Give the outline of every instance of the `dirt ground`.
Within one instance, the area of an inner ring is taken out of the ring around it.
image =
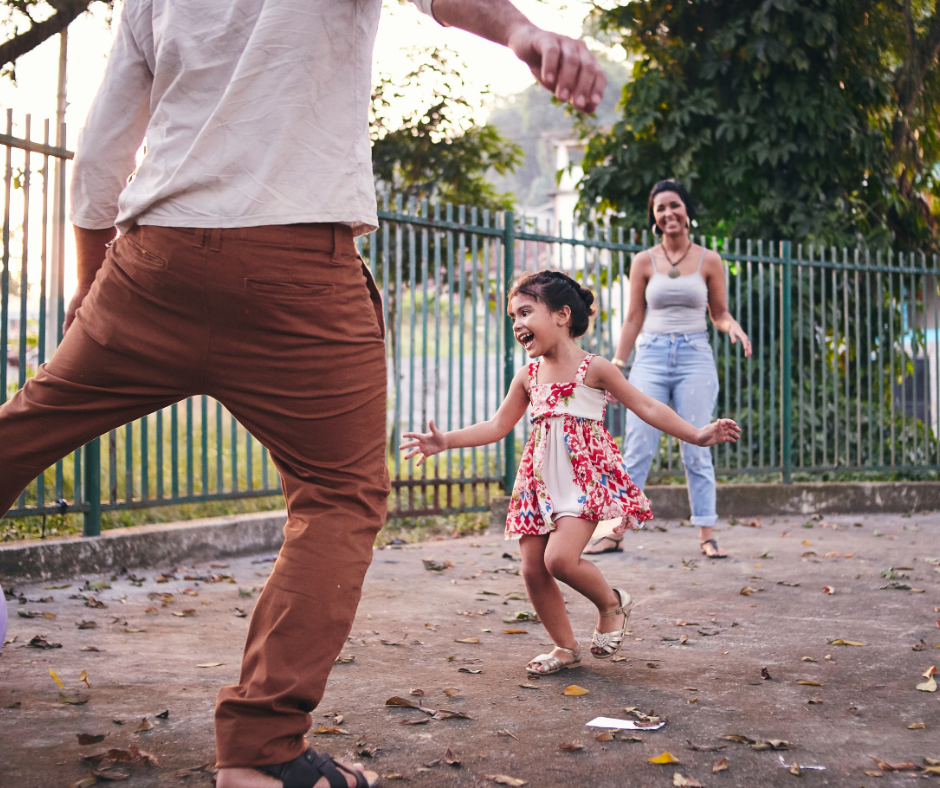
[[[920,770],[940,756],[940,693],[915,689],[931,666],[940,664],[940,568],[940,513],[774,520],[720,527],[716,536],[732,557],[712,562],[698,554],[697,530],[671,521],[627,538],[625,552],[595,558],[611,582],[632,592],[636,602],[621,660],[600,662],[587,654],[582,668],[534,680],[524,673],[525,662],[551,647],[539,623],[504,620],[530,609],[519,572],[518,544],[490,536],[407,545],[377,551],[345,657],[351,660],[336,666],[309,736],[315,748],[361,760],[382,775],[382,786],[486,786],[480,775],[506,775],[534,786],[668,786],[684,784],[677,774],[706,786],[890,786],[940,778]],[[267,555],[123,574],[101,590],[81,590],[90,577],[12,589],[8,643],[0,654],[0,787],[66,788],[90,773],[83,756],[137,747],[158,762],[102,763],[102,776],[128,774],[125,786],[210,786],[213,756],[212,709],[217,689],[235,681],[248,618],[272,562]],[[661,730],[625,731],[604,742],[585,723],[598,716],[634,719],[628,708],[666,720]],[[589,603],[565,588],[576,631],[586,644],[594,621]],[[386,707],[393,695],[470,717],[434,720],[419,709]],[[725,735],[788,742],[790,750],[759,749]],[[888,772],[870,756],[894,765],[913,764],[917,771]],[[680,763],[661,765],[649,761],[666,751]],[[34,635],[62,648],[30,648]],[[579,697],[562,694],[573,683],[589,692]],[[104,739],[81,746],[79,733]],[[84,593],[107,607],[88,607]],[[448,568],[427,570],[425,560]],[[341,732],[313,734],[320,727]],[[712,770],[724,758],[726,770]]]

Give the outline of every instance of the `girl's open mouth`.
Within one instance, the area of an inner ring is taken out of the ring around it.
[[[527,332],[522,334],[517,335],[517,340],[522,344],[524,348],[528,349],[534,340],[534,334],[530,332]]]

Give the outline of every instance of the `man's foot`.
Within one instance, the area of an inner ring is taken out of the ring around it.
[[[593,541],[584,549],[583,554],[588,555],[597,555],[607,553],[624,552],[621,544],[622,540],[611,536],[605,536]]]
[[[282,788],[282,781],[254,769],[232,768],[234,769],[219,769],[216,778],[216,788]],[[371,785],[378,780],[378,775],[372,772],[365,771],[361,764],[354,764],[344,761],[335,761],[349,771],[362,773],[367,783]],[[355,788],[357,782],[354,774],[340,772],[346,780],[347,788]],[[314,788],[329,788],[329,783],[326,777],[322,777],[314,784]]]

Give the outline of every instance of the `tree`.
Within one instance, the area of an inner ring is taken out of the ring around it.
[[[515,200],[510,193],[499,193],[485,177],[489,171],[505,174],[514,170],[522,160],[521,147],[501,137],[495,126],[477,124],[473,116],[482,108],[467,96],[467,86],[459,69],[451,66],[452,53],[445,49],[432,48],[414,51],[415,68],[399,81],[386,74],[381,75],[373,90],[370,129],[373,146],[373,168],[379,190],[408,199],[454,202],[491,210],[509,209]],[[428,95],[421,107],[398,112],[403,101],[423,92]]]
[[[940,145],[938,133],[940,22],[934,0],[694,0],[677,4],[669,0],[633,1],[597,12],[593,21],[606,35],[615,36],[635,56],[634,81],[623,89],[623,118],[609,131],[595,135],[588,146],[582,202],[585,209],[614,209],[628,225],[646,226],[646,194],[657,180],[673,176],[689,185],[701,204],[700,229],[711,234],[785,238],[830,244],[883,243],[892,237],[905,246],[937,246]]]
[[[0,43],[0,64],[6,74],[14,75],[15,62],[20,57],[31,51],[49,38],[65,30],[80,15],[88,10],[96,1],[113,8],[114,0],[1,0],[0,5],[0,22],[6,34],[6,40]]]

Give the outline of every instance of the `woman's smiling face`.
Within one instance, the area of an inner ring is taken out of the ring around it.
[[[557,313],[553,313],[546,304],[527,294],[517,294],[511,299],[508,314],[513,322],[513,331],[516,338],[525,349],[531,359],[544,355],[545,350],[554,345],[568,333],[567,325],[569,316],[567,307]]]
[[[672,235],[686,232],[689,224],[686,206],[678,194],[672,191],[662,191],[653,198],[653,214],[655,222],[664,234]]]

